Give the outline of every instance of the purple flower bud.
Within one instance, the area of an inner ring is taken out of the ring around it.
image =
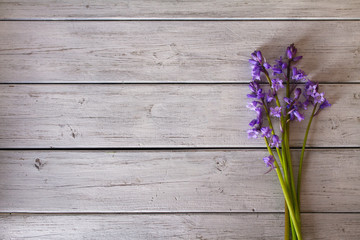
[[[252,74],[253,80],[260,80],[261,70],[261,66],[255,65],[254,66],[252,70]]]
[[[251,56],[253,60],[258,61],[256,53],[256,52],[255,50],[252,54],[251,52]]]
[[[270,107],[270,115],[276,117],[280,118],[281,116],[281,109],[282,111],[281,107],[276,107],[274,108]]]
[[[265,137],[270,138],[271,136],[271,132],[272,132],[270,128],[268,127],[263,127],[262,129],[261,127],[262,137]]]
[[[277,91],[281,88],[284,88],[283,81],[281,79],[275,78],[277,79],[273,79],[271,80],[272,84],[271,88],[272,88],[276,91]]]
[[[277,147],[278,148],[280,146],[281,142],[282,141],[278,139],[280,138],[276,135],[273,135],[272,137],[272,141],[270,145],[272,146],[270,147]]]
[[[296,117],[299,122],[302,122],[300,121],[304,120],[304,116],[299,112],[296,110],[294,111],[293,112],[294,116]]]
[[[256,90],[259,89],[259,84],[255,82],[250,82],[249,86],[250,90],[254,93],[258,91]]]
[[[268,103],[272,102],[275,96],[273,92],[272,94],[272,91],[269,89],[268,93],[266,95],[266,102]]]
[[[298,81],[305,79],[307,75],[306,75],[304,71],[301,70],[296,68],[297,67],[293,67],[292,72],[292,79]]]
[[[282,57],[278,58],[280,59],[275,60],[276,64],[272,67],[274,77],[276,74],[280,74],[283,73],[283,69],[284,71],[287,67],[287,63],[283,61]]]
[[[292,99],[285,97],[283,98],[284,100],[287,104],[290,104],[294,101]]]
[[[273,169],[275,168],[274,164],[275,160],[273,156],[271,154],[270,156],[264,157],[263,160],[267,167],[271,167],[269,168]]]
[[[249,63],[252,65],[257,65],[258,63],[258,62],[252,59],[249,59]]]
[[[323,103],[320,105],[320,109],[325,109],[323,108],[329,107],[332,105],[325,99]]]
[[[250,103],[248,103],[246,107],[251,110],[254,111],[255,111],[258,105],[261,106],[262,106],[262,103],[257,101],[253,101]]]
[[[302,91],[300,88],[296,88],[294,92],[294,99],[299,99],[300,96]]]
[[[294,58],[293,61],[296,62],[302,59],[302,56],[298,56]]]
[[[304,110],[307,110],[307,108],[310,103],[311,102],[307,99],[303,102],[302,107]]]
[[[256,55],[257,53],[257,55],[258,60],[261,64],[263,60],[263,57],[261,51],[257,51]]]
[[[271,65],[266,62],[262,65],[267,69],[270,69],[271,67]]]
[[[290,60],[291,59],[293,58],[293,55],[290,49],[288,47],[287,52],[287,56]]]
[[[249,126],[254,127],[257,122],[257,119],[253,119],[249,124]]]
[[[293,59],[291,58],[295,57],[296,53],[297,53],[297,49],[295,48],[294,44],[291,44],[287,49],[287,53],[286,51],[288,59]]]
[[[258,96],[255,94],[247,94],[247,97],[250,98],[256,98]]]
[[[260,133],[259,130],[258,130],[254,128],[253,129],[249,129],[247,132],[249,140],[251,138],[257,138]]]
[[[276,74],[281,74],[283,72],[281,68],[274,67],[272,68],[273,72],[274,77]]]
[[[263,99],[265,96],[265,92],[264,94],[262,89],[259,89],[257,93],[257,99]]]

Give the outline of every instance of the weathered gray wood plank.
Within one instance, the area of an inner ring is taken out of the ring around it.
[[[28,238],[43,239],[148,239],[235,239],[257,240],[262,239],[278,240],[283,238],[283,229],[284,223],[282,214],[192,214],[158,215],[149,214],[143,215],[117,215],[104,214],[100,215],[0,215],[0,225],[2,229],[0,236],[3,240]],[[360,233],[360,214],[302,214],[304,239],[321,240],[357,240]]]
[[[145,18],[189,18],[193,19],[204,18],[275,18],[286,19],[329,18],[333,19],[342,18],[359,18],[360,5],[359,1],[353,0],[340,1],[334,0],[328,0],[310,1],[306,0],[298,1],[284,0],[270,1],[254,0],[250,1],[224,0],[177,1],[147,0],[117,1],[113,0],[91,1],[74,0],[70,1],[42,0],[28,0],[24,1],[12,0],[0,0],[0,19],[76,19],[80,18],[85,19],[91,18],[102,19],[122,19]]]
[[[0,191],[1,195],[0,212],[200,212],[282,212],[284,207],[283,196],[275,172],[264,174],[267,170],[262,160],[267,150],[214,150],[168,151],[0,151]],[[360,212],[360,179],[359,175],[360,165],[360,150],[310,150],[306,153],[303,178],[302,199],[302,210],[306,212]],[[296,151],[293,161],[297,163],[300,151]]]
[[[248,89],[247,85],[218,84],[214,85],[200,84],[170,84],[156,85],[152,84],[102,85],[81,84],[63,85],[43,85],[1,85],[0,90],[0,147],[4,148],[43,147],[41,148],[58,147],[72,148],[77,147],[245,147],[264,146],[262,139],[248,139],[246,132],[249,127],[248,123],[255,117],[255,113],[250,111],[246,107]],[[360,147],[359,119],[360,113],[360,84],[351,85],[327,85],[321,86],[321,90],[326,92],[327,97],[333,106],[320,114],[315,118],[308,141],[309,146],[328,147],[337,146]],[[302,146],[303,137],[307,122],[303,121],[294,128],[291,137],[292,146]]]
[[[290,43],[295,42],[305,58],[300,65],[314,80],[326,82],[359,82],[360,70],[359,40],[360,36],[360,21],[330,22],[326,21],[310,22],[289,21],[273,22],[224,22],[220,21],[200,22],[147,21],[123,22],[93,22],[0,22],[0,82],[91,82],[210,82],[247,82],[251,78],[248,60],[250,53],[260,47],[271,62],[282,54]]]

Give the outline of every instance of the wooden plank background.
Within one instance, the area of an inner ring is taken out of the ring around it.
[[[0,0],[0,229],[0,239],[281,239],[283,235],[283,199],[274,172],[267,173],[261,158],[267,153],[261,141],[246,139],[247,123],[254,117],[246,108],[247,83],[251,78],[247,58],[254,49],[261,49],[270,61],[281,55],[288,44],[294,42],[304,56],[304,61],[298,65],[314,80],[322,82],[321,87],[333,106],[315,118],[308,145],[311,149],[306,153],[302,193],[302,208],[304,239],[358,239],[360,226],[360,84],[360,34],[360,2],[356,0],[336,1],[263,1],[259,0],[249,1],[158,1],[86,1]],[[300,123],[291,135],[292,147],[299,148],[306,123]],[[300,150],[295,150],[293,157],[298,160]]]
[[[229,0],[224,1],[220,0],[178,1],[164,0],[152,0],[148,1],[140,0],[125,1],[107,0],[66,0],[62,1],[52,0],[28,0],[24,1],[18,0],[0,0],[0,11],[1,19],[60,19],[64,20],[73,19],[89,19],[93,18],[98,19],[142,19],[146,20],[151,19],[177,19],[181,18],[188,19],[219,18],[224,19],[233,18],[248,19],[297,19],[335,19],[339,18],[350,19],[358,19],[360,3],[356,0],[348,0],[344,1],[332,0],[320,0],[316,1],[306,0],[299,1],[283,0],[268,1],[260,0],[245,1]]]
[[[360,44],[360,25],[359,21],[242,21],[108,21],[53,22],[43,21],[32,22],[16,21],[0,22],[0,33],[2,37],[0,56],[0,82],[13,83],[55,82],[108,83],[170,83],[177,82],[194,83],[209,83],[220,82],[247,83],[250,79],[248,59],[249,53],[258,48],[262,49],[271,62],[283,54],[285,46],[295,41],[305,60],[298,65],[311,74],[308,76],[321,82],[342,83],[360,82]]]

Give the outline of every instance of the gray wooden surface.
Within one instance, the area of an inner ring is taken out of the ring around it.
[[[310,72],[309,76],[321,82],[360,82],[360,44],[360,21],[191,21],[71,21],[50,22],[46,21],[27,22],[21,21],[0,22],[1,45],[0,58],[0,82],[26,83],[31,82],[72,82],[153,83],[194,82],[207,83],[224,82],[245,83],[249,81],[249,53],[259,48],[269,57],[269,62],[279,57],[289,43],[295,42],[307,61],[301,62],[299,66]]]
[[[282,54],[286,45],[294,42],[305,57],[300,65],[313,79],[323,83],[322,87],[333,106],[315,118],[308,145],[312,148],[305,155],[302,201],[304,239],[337,239],[358,240],[360,233],[360,67],[360,1],[295,1],[215,1],[143,1],[58,1],[52,0],[0,1],[0,239],[282,239],[284,223],[282,194],[274,172],[263,174],[267,171],[261,159],[267,153],[261,142],[246,139],[247,123],[254,117],[245,109],[250,71],[247,60],[250,53],[259,47],[272,60]],[[292,146],[300,147],[306,124],[299,124],[291,136]],[[298,160],[299,149],[292,156]]]

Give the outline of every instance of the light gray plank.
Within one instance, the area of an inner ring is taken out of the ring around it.
[[[91,19],[111,19],[156,18],[169,18],[173,19],[182,18],[188,19],[217,18],[272,18],[289,19],[328,18],[332,19],[343,18],[359,18],[360,3],[355,0],[338,1],[334,0],[328,0],[310,1],[306,0],[298,1],[284,0],[270,1],[256,0],[248,1],[226,0],[173,1],[169,0],[165,1],[157,0],[146,1],[142,0],[122,1],[111,0],[89,1],[75,0],[71,1],[41,0],[28,0],[24,1],[12,0],[0,0],[0,15],[1,19]]]
[[[170,151],[0,151],[0,191],[1,195],[0,212],[174,212],[282,212],[284,205],[283,196],[275,172],[264,174],[267,170],[262,159],[267,154],[266,150],[224,150]],[[306,212],[360,212],[360,179],[359,175],[360,165],[360,150],[351,150],[310,150],[306,153],[303,177],[302,200],[302,210]],[[295,151],[293,162],[298,162],[299,151]]]
[[[277,240],[283,238],[284,223],[282,214],[188,214],[166,215],[113,215],[105,214],[103,215],[14,215],[10,216],[6,215],[0,216],[0,225],[2,229],[0,235],[4,240],[11,239],[22,239],[26,238],[45,239],[118,239],[180,239],[237,239],[255,240],[266,239]],[[303,239],[322,240],[357,240],[360,233],[360,214],[302,214],[303,224]]]
[[[359,82],[360,68],[359,40],[360,36],[360,21],[330,22],[326,21],[304,22],[295,21],[267,22],[225,22],[221,21],[199,22],[138,21],[132,22],[88,22],[0,22],[0,82],[46,82],[50,83],[59,82],[137,82],[247,82],[251,79],[250,68],[248,61],[250,53],[256,49],[261,49],[270,62],[279,57],[290,43],[295,42],[305,59],[299,64],[315,81],[330,82]]]
[[[249,128],[248,123],[255,117],[255,113],[250,111],[246,107],[246,94],[250,91],[246,85],[214,84],[169,84],[157,85],[151,84],[131,85],[48,85],[41,85],[1,85],[0,90],[0,148],[71,147],[233,147],[244,147],[265,146],[262,139],[248,139],[246,132]],[[333,106],[318,115],[314,121],[308,142],[309,146],[326,147],[335,146],[360,147],[359,121],[360,111],[360,84],[351,85],[325,85],[320,87],[326,94]],[[302,146],[303,139],[307,121],[303,121],[291,130],[291,142],[293,146]]]

